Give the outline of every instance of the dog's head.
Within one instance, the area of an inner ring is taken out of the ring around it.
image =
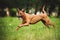
[[[25,14],[25,9],[20,10],[20,9],[17,8],[18,13],[18,17],[19,19],[23,17]]]

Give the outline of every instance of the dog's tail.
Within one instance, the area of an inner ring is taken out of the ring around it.
[[[43,5],[42,10],[42,11],[45,15],[47,12],[45,11],[45,7],[47,6]]]
[[[43,12],[45,12],[45,4],[42,9]]]

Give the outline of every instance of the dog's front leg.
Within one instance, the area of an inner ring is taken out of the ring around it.
[[[30,20],[28,18],[25,22],[23,19],[22,24],[19,25],[16,30],[17,30],[22,27],[25,26],[29,26]]]
[[[23,26],[29,26],[30,22],[30,19],[28,19],[27,18],[26,23],[23,24]]]
[[[23,26],[24,23],[25,25],[25,21],[22,20],[22,23],[18,26],[17,26],[16,30],[17,30]]]
[[[20,28],[24,25],[22,24],[21,24],[16,28],[16,30],[20,30],[18,29]]]
[[[29,22],[25,23],[23,23],[19,25],[16,29],[16,30],[20,30],[18,29],[24,26],[29,26]]]
[[[29,26],[29,23],[25,23],[25,24],[22,25],[24,26]]]
[[[29,23],[24,23],[26,24],[20,24],[16,29],[16,30],[20,30],[18,29],[24,26],[29,26]]]

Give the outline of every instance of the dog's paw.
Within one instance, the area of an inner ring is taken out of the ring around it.
[[[18,26],[16,29],[17,30],[19,30]]]
[[[19,27],[17,27],[16,30],[19,30]]]

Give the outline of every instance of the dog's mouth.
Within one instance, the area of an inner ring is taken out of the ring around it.
[[[18,19],[22,19],[22,16],[18,16]]]
[[[18,18],[22,18],[22,16],[18,16]]]

